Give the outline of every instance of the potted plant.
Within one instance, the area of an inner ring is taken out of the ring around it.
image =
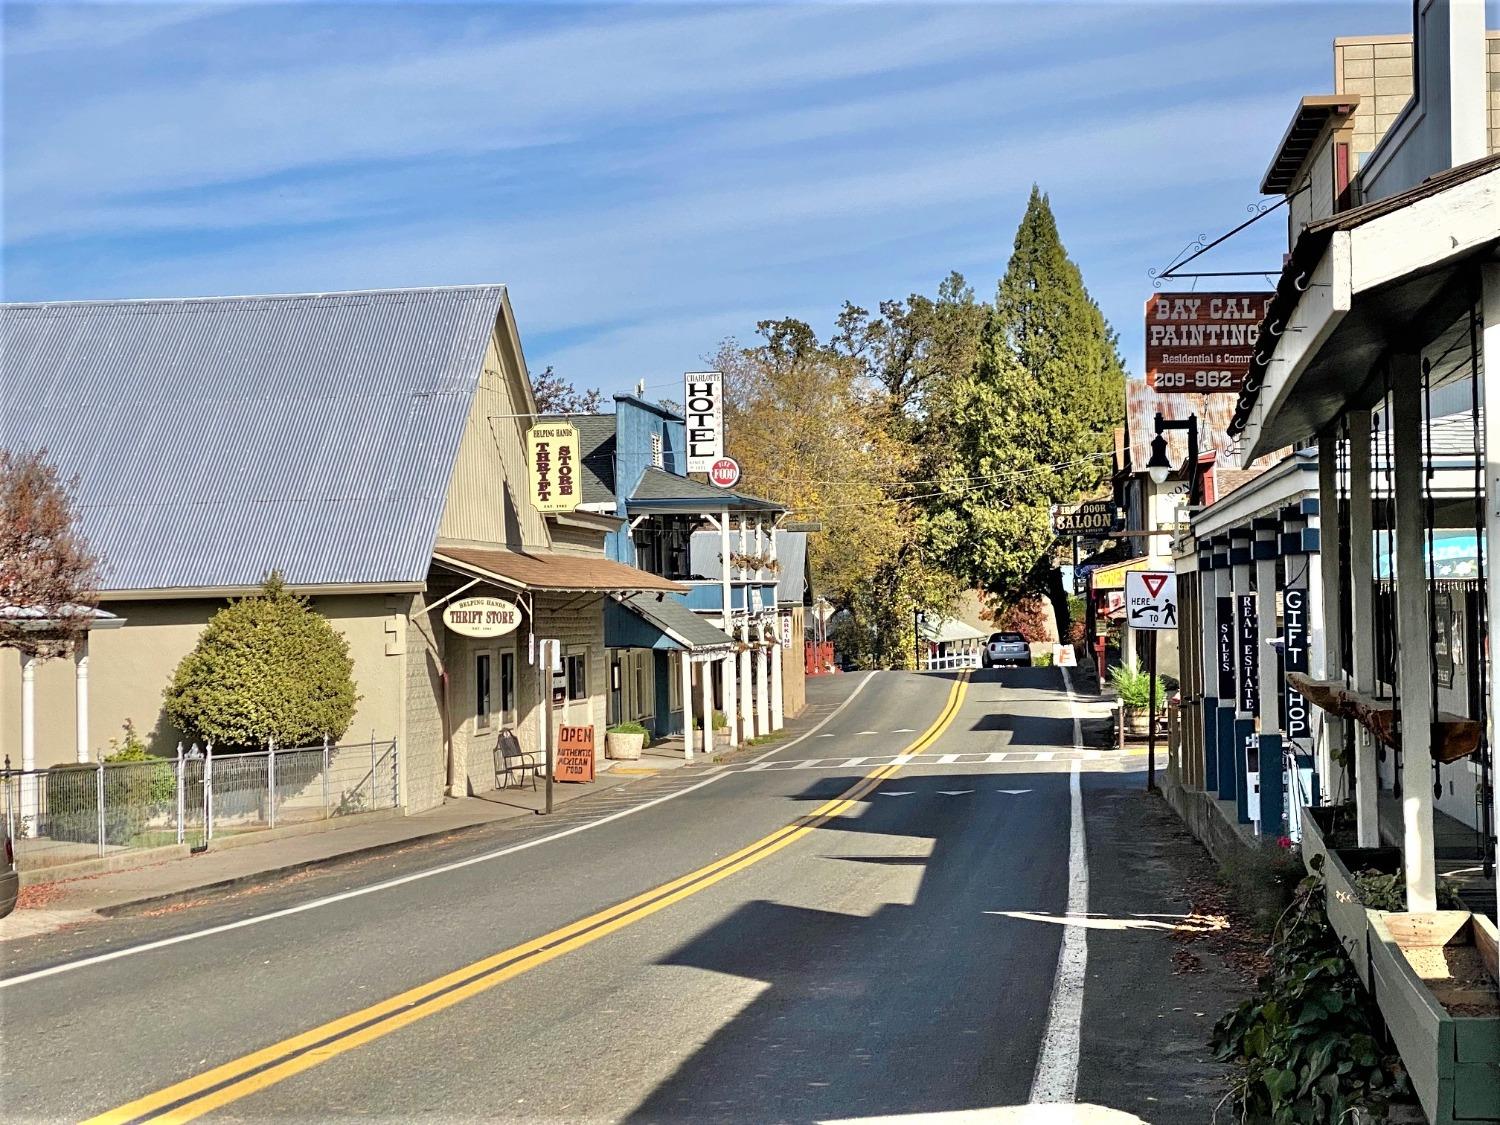
[[[606,757],[612,760],[639,760],[648,735],[647,729],[638,722],[625,722],[606,728]]]
[[[1149,708],[1152,677],[1137,664],[1115,666],[1110,672],[1110,680],[1116,692],[1122,710],[1126,733],[1133,736],[1146,737],[1149,733]],[[1156,697],[1159,707],[1165,707],[1166,691],[1161,678],[1156,676]]]

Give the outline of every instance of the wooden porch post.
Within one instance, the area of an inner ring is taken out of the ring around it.
[[[1374,574],[1373,546],[1374,534],[1371,488],[1371,416],[1369,410],[1356,410],[1348,414],[1349,436],[1348,452],[1350,508],[1349,579],[1351,588],[1351,661],[1354,691],[1369,696],[1375,692],[1375,643],[1373,594]],[[1361,848],[1379,846],[1378,809],[1378,772],[1373,734],[1361,725],[1355,727],[1355,788],[1357,843]]]

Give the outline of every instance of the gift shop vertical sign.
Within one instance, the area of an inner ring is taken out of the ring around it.
[[[580,504],[579,441],[577,429],[571,425],[547,423],[533,426],[528,433],[528,468],[532,503],[536,510],[544,513],[575,511]]]

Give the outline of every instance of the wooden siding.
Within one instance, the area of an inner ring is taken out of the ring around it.
[[[518,416],[533,410],[523,361],[508,342],[504,326],[499,324],[488,351],[454,469],[439,532],[439,539],[502,544],[513,549],[550,550],[552,542],[546,522],[529,501],[524,438],[531,418]]]

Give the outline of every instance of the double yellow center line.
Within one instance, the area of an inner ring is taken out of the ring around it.
[[[89,1119],[88,1125],[120,1125],[137,1122],[186,1122],[240,1099],[469,998],[652,915],[764,859],[850,810],[909,760],[929,748],[953,721],[965,695],[968,675],[964,672],[953,684],[941,713],[929,728],[898,756],[897,760],[870,773],[844,793],[788,825],[713,863],[568,925],[475,962],[389,998],[226,1063]]]

